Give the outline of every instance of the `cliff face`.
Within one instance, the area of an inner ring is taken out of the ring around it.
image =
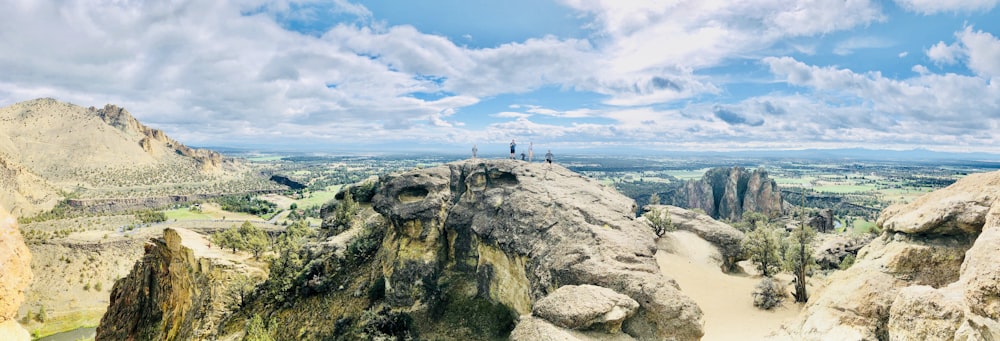
[[[165,229],[163,238],[152,239],[145,247],[145,255],[135,265],[129,275],[116,282],[112,290],[109,307],[97,329],[96,340],[177,340],[212,339],[222,316],[226,314],[233,298],[227,294],[227,284],[238,277],[261,272],[239,262],[235,262],[222,253],[205,250],[206,241],[197,234],[181,229]]]
[[[811,299],[800,320],[787,328],[793,339],[890,340],[988,340],[1000,338],[1000,252],[1000,176],[1000,172],[969,176],[944,189],[930,193],[907,205],[890,207],[883,212],[877,223],[886,231],[860,251],[854,265],[847,270],[833,275],[827,288]]]
[[[776,216],[781,214],[783,209],[783,202],[776,183],[768,177],[767,172],[761,169],[749,171],[741,167],[731,168],[714,168],[710,170],[700,179],[687,182],[683,189],[679,191],[671,201],[680,206],[701,209],[714,218],[735,221],[740,220],[744,212],[760,212],[770,216]]]
[[[31,255],[23,240],[13,217],[9,216],[4,209],[0,207],[0,340],[30,340],[30,334],[14,320],[20,306],[24,299],[24,293],[32,279],[32,273],[30,267]]]
[[[432,297],[439,284],[458,274],[468,274],[475,278],[477,295],[502,304],[523,315],[531,312],[534,304],[563,286],[588,284],[609,289],[634,299],[640,304],[634,316],[624,320],[621,329],[629,335],[642,339],[668,339],[691,340],[701,338],[701,312],[694,302],[680,292],[675,282],[662,276],[654,259],[655,237],[651,229],[633,218],[634,202],[611,189],[557,166],[548,171],[538,164],[499,160],[454,163],[446,166],[412,172],[383,180],[374,199],[374,208],[388,218],[390,225],[384,244],[387,259],[384,268],[387,301],[394,307],[407,307]]]

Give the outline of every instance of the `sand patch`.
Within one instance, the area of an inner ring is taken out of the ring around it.
[[[659,245],[661,249],[655,256],[662,272],[676,280],[683,292],[694,300],[701,308],[704,314],[705,329],[704,341],[719,340],[759,340],[780,329],[783,323],[795,317],[803,305],[795,303],[790,295],[782,306],[768,311],[753,308],[751,292],[761,278],[742,275],[731,275],[721,272],[718,259],[718,250],[711,244],[686,231],[675,231]],[[788,282],[788,277],[779,277],[784,282]]]

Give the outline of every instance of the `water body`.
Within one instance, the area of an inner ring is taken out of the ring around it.
[[[93,340],[96,334],[96,327],[84,327],[60,333],[55,334],[38,339],[36,341],[68,341],[89,340]]]

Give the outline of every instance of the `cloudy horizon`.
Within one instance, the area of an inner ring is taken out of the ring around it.
[[[518,0],[503,2],[439,0],[421,2],[244,0],[240,1],[6,1],[0,29],[0,107],[45,96],[84,106],[122,105],[144,122],[187,144],[226,146],[347,146],[359,150],[405,145],[406,150],[507,143],[511,139],[564,149],[615,148],[700,151],[711,150],[834,148],[919,149],[956,152],[1000,152],[1000,0],[926,1],[811,0],[669,1],[564,0],[549,2]]]

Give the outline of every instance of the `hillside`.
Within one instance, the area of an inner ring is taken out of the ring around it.
[[[145,126],[123,108],[110,104],[100,108],[87,108],[51,99],[38,99],[18,103],[0,109],[0,175],[0,203],[19,216],[28,216],[51,209],[63,198],[80,199],[75,204],[86,206],[87,200],[153,197],[256,190],[271,186],[265,181],[248,176],[247,169],[215,152],[190,148],[168,137],[163,131]]]

